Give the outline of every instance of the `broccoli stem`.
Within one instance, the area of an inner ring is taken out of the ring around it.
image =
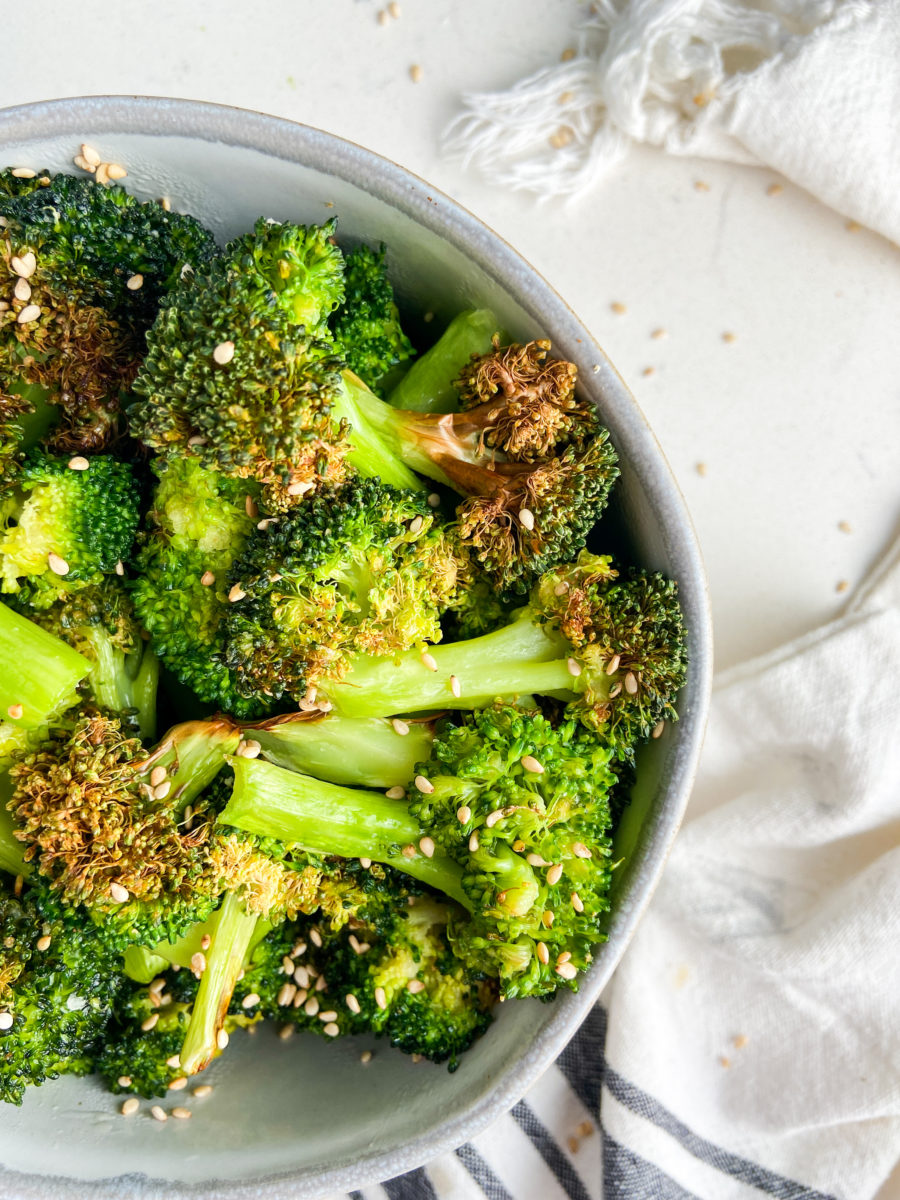
[[[382,788],[405,784],[415,773],[416,764],[429,758],[434,735],[433,724],[425,721],[410,724],[406,735],[399,735],[393,724],[385,719],[351,719],[337,713],[327,714],[312,712],[277,717],[260,725],[246,727],[246,736],[259,741],[265,758],[282,767],[342,785]]]
[[[159,673],[159,662],[148,646],[142,654],[124,655],[101,628],[88,629],[82,633],[93,649],[95,660],[89,674],[90,684],[94,699],[99,706],[119,713],[131,708],[137,710],[140,735],[145,740],[154,738],[156,725],[156,695]]]
[[[241,730],[227,718],[221,717],[205,721],[188,722],[171,728],[146,758],[134,764],[136,775],[148,778],[155,767],[166,767],[168,781],[171,785],[166,798],[174,813],[180,814],[215,778],[224,765],[226,756],[235,751],[241,739]]]
[[[32,868],[24,861],[24,845],[15,838],[13,817],[6,807],[13,794],[12,780],[5,771],[0,770],[0,869],[15,875],[27,876]]]
[[[448,413],[458,409],[458,396],[454,382],[472,357],[489,353],[493,347],[492,338],[498,331],[497,319],[489,309],[464,311],[454,318],[436,343],[417,360],[387,398],[393,408],[417,412]]]
[[[227,893],[215,916],[215,927],[211,935],[212,939],[180,1055],[182,1069],[187,1076],[203,1069],[213,1057],[218,1047],[218,1035],[222,1029],[237,978],[244,965],[258,920],[257,914],[247,912],[241,900],[233,893]]]
[[[547,633],[540,625],[530,619],[526,613],[502,629],[473,639],[430,647],[428,652],[436,670],[426,664],[420,651],[412,650],[390,659],[361,656],[354,658],[346,675],[328,686],[329,698],[342,715],[359,718],[446,708],[467,709],[482,707],[501,697],[560,694],[569,699],[578,688],[578,681],[569,671],[565,642]]]
[[[0,714],[21,729],[35,729],[78,701],[76,685],[89,674],[91,665],[87,659],[62,641],[4,605],[0,603],[0,661],[4,664],[0,676]]]
[[[368,395],[383,407],[387,407],[372,394],[358,378],[349,371],[344,371],[341,386],[333,402],[331,412],[332,418],[337,421],[346,420],[350,426],[350,440],[353,448],[347,456],[347,461],[365,478],[378,478],[384,483],[400,488],[421,491],[427,487],[391,449],[363,417],[360,405]]]
[[[409,813],[403,801],[388,799],[380,793],[353,790],[288,771],[262,760],[241,758],[234,761],[235,781],[233,793],[219,820],[256,834],[298,845],[309,852],[348,858],[366,858],[390,865],[470,907],[462,885],[462,869],[438,849],[430,858],[420,848],[421,839],[428,833]]]

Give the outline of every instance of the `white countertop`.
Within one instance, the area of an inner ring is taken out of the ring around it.
[[[837,587],[857,582],[895,534],[900,508],[900,384],[897,369],[900,257],[897,248],[864,230],[850,231],[842,218],[791,186],[768,196],[775,175],[763,170],[668,157],[640,148],[588,197],[567,206],[504,193],[441,158],[437,141],[463,89],[507,86],[529,70],[559,57],[583,4],[569,0],[401,0],[401,16],[379,25],[377,0],[271,0],[259,16],[232,0],[134,0],[116,6],[97,0],[46,0],[38,10],[12,5],[4,12],[4,63],[0,78],[0,106],[69,95],[121,92],[180,96],[250,107],[325,128],[394,159],[449,193],[497,230],[544,274],[588,325],[631,386],[662,444],[694,516],[710,577],[719,667],[765,650],[835,615],[848,595]],[[420,83],[409,77],[413,63],[423,68]]]

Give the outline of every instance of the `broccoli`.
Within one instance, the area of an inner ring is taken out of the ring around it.
[[[232,1001],[232,1013],[242,1012],[248,996],[260,998],[251,1011],[326,1037],[367,1032],[382,1035],[403,1051],[457,1067],[460,1056],[491,1022],[490,1008],[496,996],[492,982],[473,972],[453,955],[446,935],[452,908],[430,896],[413,893],[402,876],[377,864],[366,870],[366,899],[337,931],[313,917],[285,924],[272,931],[253,954]]]
[[[71,593],[48,608],[26,610],[26,615],[78,651],[88,660],[89,670],[83,691],[99,708],[133,721],[137,732],[144,739],[153,738],[156,726],[156,693],[159,671],[158,660],[143,638],[128,594],[120,580],[109,578],[100,583]]]
[[[146,445],[167,455],[188,456],[227,475],[256,480],[263,486],[269,509],[279,510],[324,481],[339,482],[344,478],[345,435],[329,414],[338,383],[339,363],[320,334],[328,335],[325,319],[341,295],[341,255],[328,236],[329,228],[259,222],[254,232],[231,243],[210,269],[190,275],[164,301],[147,339],[147,352],[133,386],[138,398],[128,410],[130,431]]]
[[[658,574],[637,570],[620,576],[609,557],[582,552],[575,563],[544,574],[533,589],[528,604],[502,629],[471,640],[432,647],[425,657],[414,649],[392,659],[354,658],[343,678],[319,688],[343,715],[363,717],[449,708],[472,709],[501,697],[537,695],[567,699],[569,712],[605,738],[621,758],[630,757],[636,744],[660,730],[662,721],[676,718],[674,699],[684,680],[686,666],[685,633],[675,583]]]
[[[13,475],[16,450],[27,442],[26,429],[32,414],[44,425],[48,403],[56,408],[56,425],[46,434],[49,447],[62,453],[97,452],[116,439],[121,396],[129,389],[143,351],[143,332],[154,318],[160,298],[188,268],[201,266],[217,252],[211,235],[191,217],[170,213],[158,205],[141,203],[121,189],[70,176],[39,174],[39,186],[24,186],[6,171],[0,173],[0,291],[13,300],[0,317],[0,477]]]
[[[467,918],[450,921],[449,936],[456,955],[471,968],[498,978],[505,996],[547,994],[563,984],[575,986],[578,974],[590,964],[592,945],[602,939],[601,917],[609,908],[610,856],[608,791],[616,779],[609,766],[613,751],[572,720],[555,728],[543,716],[501,704],[466,716],[461,726],[449,726],[435,740],[431,757],[408,786],[409,805],[376,793],[352,790],[295,774],[260,760],[235,760],[235,791],[219,819],[249,832],[282,839],[314,853],[365,858],[390,865],[452,898],[468,912]]]
[[[223,620],[229,606],[228,572],[255,524],[256,506],[252,481],[230,478],[191,459],[173,458],[153,466],[159,478],[150,515],[150,528],[142,537],[135,559],[136,576],[130,588],[138,619],[150,635],[152,648],[167,668],[202,700],[243,719],[261,716],[269,709],[269,705],[244,698],[238,690],[235,676],[224,660]]]
[[[465,310],[453,319],[436,343],[417,359],[401,381],[389,393],[387,400],[394,408],[422,412],[446,413],[459,409],[459,397],[455,381],[472,358],[491,352],[494,338],[500,336],[495,315],[489,310]]]
[[[28,452],[19,475],[17,498],[5,506],[6,525],[0,532],[0,591],[19,594],[34,608],[46,607],[76,590],[102,581],[105,575],[121,570],[130,552],[139,518],[138,489],[129,464],[106,455],[70,460],[35,449]]]
[[[345,295],[343,303],[332,315],[330,326],[338,350],[351,370],[379,396],[383,395],[384,384],[396,367],[414,355],[412,344],[401,328],[399,314],[385,267],[386,246],[381,245],[377,251],[363,244],[345,255]]]
[[[319,493],[283,519],[262,522],[264,528],[253,532],[229,573],[231,601],[225,619],[226,660],[244,697],[278,703],[286,695],[300,701],[321,676],[339,677],[350,654],[394,655],[420,642],[440,638],[440,615],[456,588],[456,561],[451,546],[421,493],[404,492],[368,479]]]
[[[113,1004],[122,982],[120,959],[104,945],[95,927],[62,909],[42,884],[22,888],[19,880],[14,891],[0,885],[0,1100],[21,1104],[26,1085],[38,1085],[63,1073],[82,1075],[91,1072],[104,1039]]]
[[[16,744],[23,745],[27,734],[36,731],[79,701],[78,685],[89,675],[91,664],[82,654],[30,620],[0,602],[0,661],[3,665],[0,677],[0,764],[5,758],[3,736],[16,742],[16,735],[23,735]]]

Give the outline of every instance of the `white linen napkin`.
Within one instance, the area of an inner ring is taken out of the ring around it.
[[[495,183],[548,197],[582,193],[618,161],[632,142],[644,142],[674,153],[768,165],[849,217],[900,243],[900,0],[598,0],[580,29],[576,57],[535,72],[507,91],[466,94],[462,111],[446,132],[444,150],[483,171]]]

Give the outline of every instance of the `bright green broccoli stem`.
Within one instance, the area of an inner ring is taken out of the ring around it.
[[[205,963],[180,1056],[182,1069],[187,1076],[203,1070],[221,1046],[221,1034],[235,984],[247,958],[258,920],[258,914],[247,912],[241,900],[234,893],[227,893],[215,916],[215,927],[211,934],[211,943],[205,955]]]
[[[405,784],[415,773],[416,764],[429,759],[434,735],[432,722],[424,721],[409,723],[391,722],[381,718],[356,720],[334,713],[328,715],[316,712],[291,714],[245,729],[245,736],[258,741],[267,760],[288,769],[342,785],[387,788]]]
[[[236,750],[241,738],[240,730],[227,718],[222,717],[204,721],[188,722],[171,728],[147,757],[134,765],[137,774],[148,777],[156,767],[166,768],[166,780],[171,785],[165,798],[175,814],[179,814],[213,781],[225,764],[225,758]]]
[[[141,654],[123,655],[103,629],[99,627],[95,629],[88,628],[83,633],[84,640],[90,643],[95,659],[89,674],[90,687],[95,701],[100,707],[119,712],[129,709],[137,710],[139,731],[143,740],[153,740],[156,728],[156,695],[159,673],[159,662],[148,646]]]
[[[62,641],[0,603],[0,717],[23,729],[35,729],[78,701],[76,685],[89,674],[91,665],[87,659]]]
[[[347,456],[347,461],[365,478],[376,478],[387,484],[400,488],[422,491],[426,486],[392,450],[362,414],[361,404],[369,395],[377,404],[388,407],[371,394],[359,378],[346,370],[341,377],[341,386],[332,403],[331,416],[337,422],[344,420],[350,425],[349,440],[353,448]]]
[[[24,860],[24,845],[15,838],[12,814],[7,810],[7,805],[13,794],[12,783],[7,772],[0,770],[0,870],[8,871],[10,874],[26,876],[32,869]]]
[[[458,864],[436,849],[430,858],[420,846],[427,833],[409,813],[404,801],[387,799],[383,794],[346,788],[285,770],[262,760],[241,758],[234,761],[235,781],[233,793],[220,818],[222,824],[231,824],[245,831],[295,844],[312,853],[349,858],[366,858],[392,866],[469,907],[469,902],[462,886],[462,871]]]
[[[569,698],[578,685],[569,668],[565,643],[546,632],[526,614],[499,630],[474,639],[429,647],[427,656],[414,649],[393,658],[355,657],[344,677],[328,685],[328,696],[339,712],[348,717],[368,717],[451,708],[468,709],[486,706],[497,699],[562,693]]]
[[[388,397],[389,404],[398,409],[421,412],[446,413],[458,410],[458,395],[454,382],[472,357],[490,353],[493,348],[492,337],[499,332],[496,318],[491,310],[465,310],[453,320],[436,343],[416,361]]]
[[[137,982],[146,983],[170,967],[191,970],[194,957],[198,952],[203,954],[207,936],[211,940],[219,918],[218,910],[205,920],[194,925],[178,941],[157,943],[153,947],[129,946],[124,953],[125,973]],[[274,927],[267,919],[259,918],[248,946],[246,964],[256,947]]]

